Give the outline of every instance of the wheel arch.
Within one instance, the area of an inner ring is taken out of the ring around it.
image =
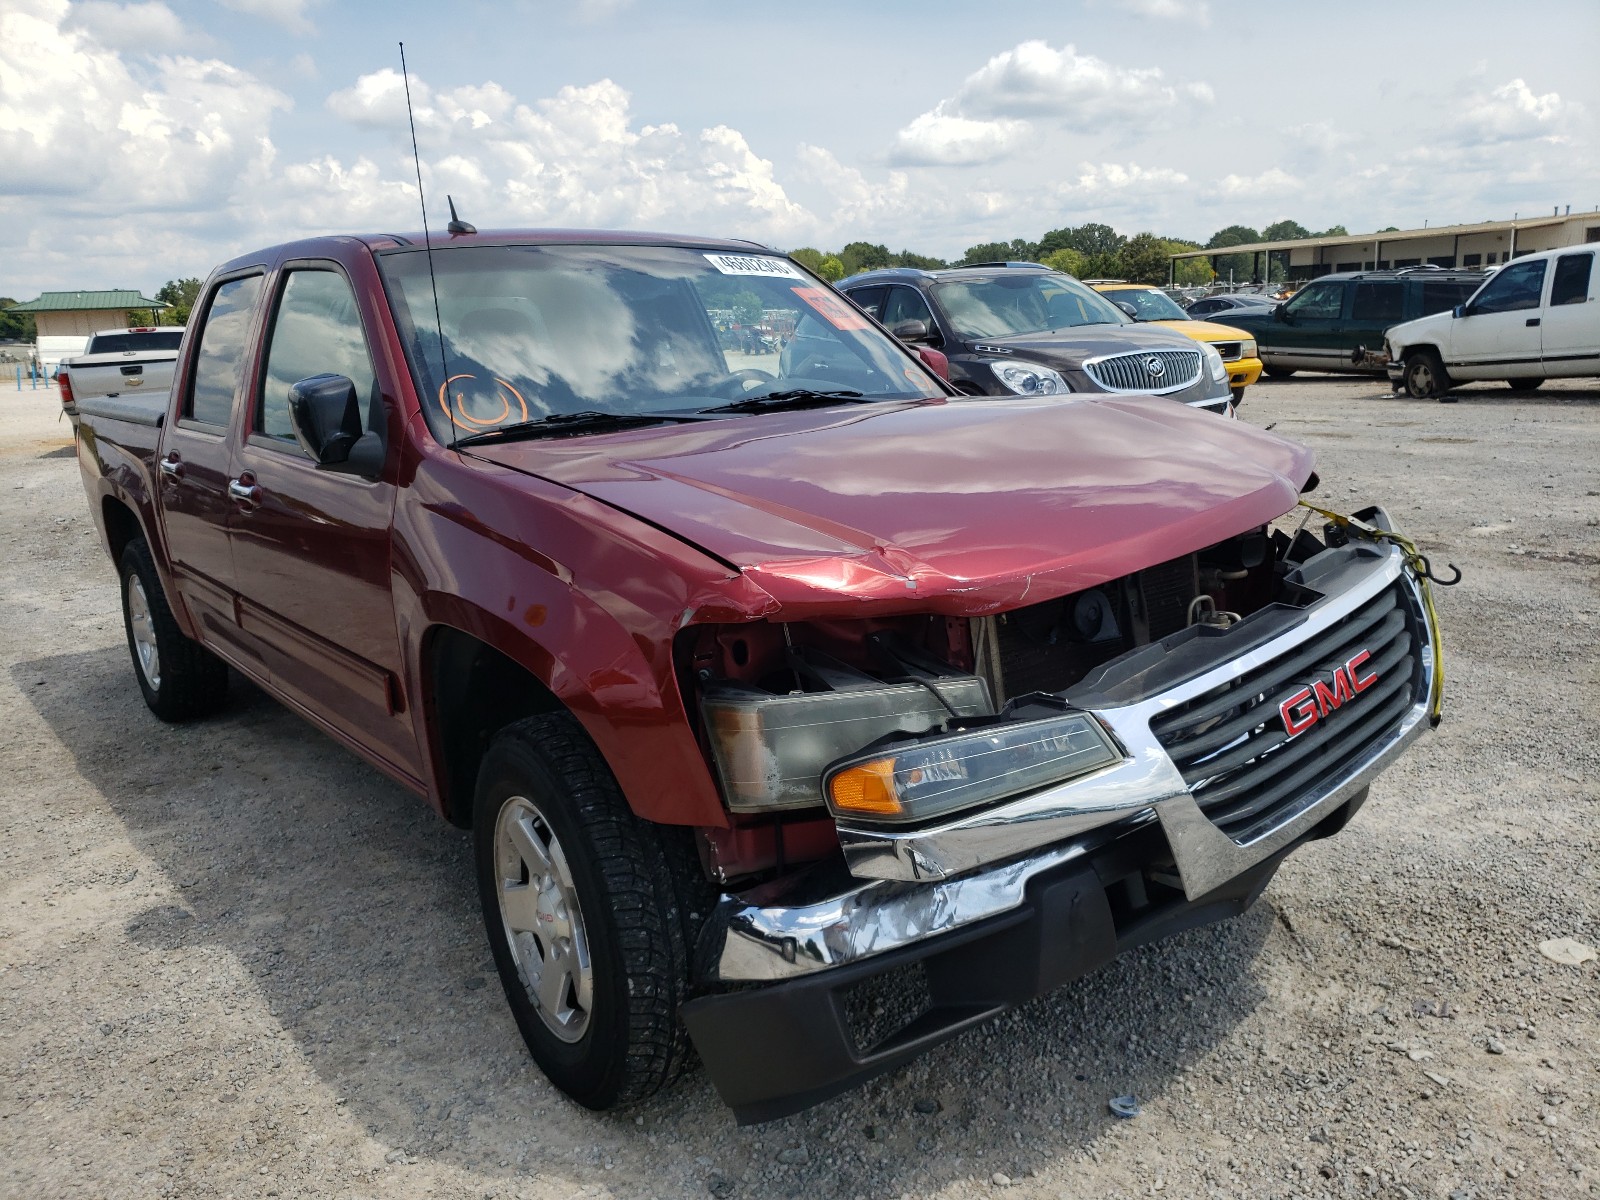
[[[107,548],[114,563],[120,563],[127,546],[138,537],[149,541],[139,516],[129,504],[114,495],[107,495],[102,498],[101,507],[102,524]]]
[[[443,816],[458,828],[470,828],[478,768],[495,734],[512,723],[537,714],[567,711],[567,707],[539,674],[478,637],[449,625],[435,625],[426,632],[421,650],[424,694],[422,710]]]
[[[639,669],[625,673],[615,658],[586,671],[578,662],[566,660],[495,617],[480,613],[477,622],[435,622],[423,633],[417,663],[420,673],[419,737],[431,766],[433,788],[441,814],[458,827],[469,828],[478,769],[494,735],[513,722],[544,713],[569,712],[610,768],[632,810],[638,817],[666,824],[724,825],[728,819],[709,767],[683,713],[680,698]],[[585,649],[605,650],[600,632],[591,622],[584,633],[600,645]]]

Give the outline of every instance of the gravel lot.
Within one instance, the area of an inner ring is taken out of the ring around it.
[[[0,701],[9,733],[0,754],[0,1193],[7,1196],[934,1197],[1284,1196],[1563,1197],[1600,1195],[1600,964],[1558,965],[1538,949],[1558,936],[1600,946],[1600,754],[1594,698],[1600,682],[1600,390],[1551,384],[1535,395],[1479,385],[1451,406],[1391,398],[1380,381],[1303,376],[1250,389],[1242,414],[1317,447],[1324,503],[1347,510],[1380,499],[1437,563],[1458,563],[1465,582],[1439,594],[1451,673],[1446,724],[1380,781],[1350,830],[1294,855],[1250,915],[1143,950],[856,1093],[771,1125],[738,1130],[701,1073],[643,1110],[606,1118],[573,1107],[547,1086],[519,1044],[481,935],[466,840],[414,799],[245,685],[222,717],[185,729],[162,726],[141,705],[123,639],[114,575],[93,534],[54,390],[0,390],[0,529],[11,548],[0,572]],[[1114,1120],[1107,1098],[1137,1093],[1143,1115]]]

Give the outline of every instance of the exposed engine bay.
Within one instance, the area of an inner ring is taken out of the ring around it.
[[[691,626],[681,633],[675,650],[684,694],[699,697],[699,733],[732,816],[730,829],[706,831],[707,865],[720,880],[754,882],[800,863],[837,854],[838,844],[821,789],[822,768],[881,739],[943,728],[948,722],[999,715],[1025,697],[1065,693],[1111,662],[1198,625],[1216,633],[1272,604],[1303,608],[1318,595],[1288,578],[1298,565],[1347,537],[1332,525],[1319,538],[1302,527],[1293,533],[1263,526],[1193,553],[1069,595],[993,615],[965,619],[924,614],[857,620]]]

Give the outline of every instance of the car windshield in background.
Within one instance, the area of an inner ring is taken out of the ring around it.
[[[1088,325],[1125,324],[1130,320],[1103,296],[1065,275],[1031,271],[972,281],[955,281],[936,285],[932,291],[949,321],[964,338],[1000,337],[1045,332]]]
[[[175,351],[179,349],[184,330],[180,326],[167,331],[107,334],[93,336],[88,353],[126,353],[170,350]]]
[[[695,413],[779,391],[854,392],[869,400],[942,396],[938,383],[835,291],[781,257],[650,246],[548,245],[449,247],[433,251],[438,310],[443,327],[442,353],[427,255],[416,249],[378,256],[431,428],[441,442],[570,413],[632,415]]]
[[[1183,309],[1162,292],[1151,289],[1119,289],[1105,294],[1114,302],[1130,304],[1136,311],[1136,319],[1142,321],[1187,320]]]

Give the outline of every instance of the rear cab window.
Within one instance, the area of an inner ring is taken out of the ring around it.
[[[1562,256],[1557,259],[1551,291],[1550,303],[1552,307],[1587,302],[1594,256],[1593,252],[1582,252]]]
[[[254,274],[222,282],[212,295],[203,320],[189,386],[180,415],[180,422],[226,429],[242,375],[251,332],[252,318],[262,285],[262,275]]]

